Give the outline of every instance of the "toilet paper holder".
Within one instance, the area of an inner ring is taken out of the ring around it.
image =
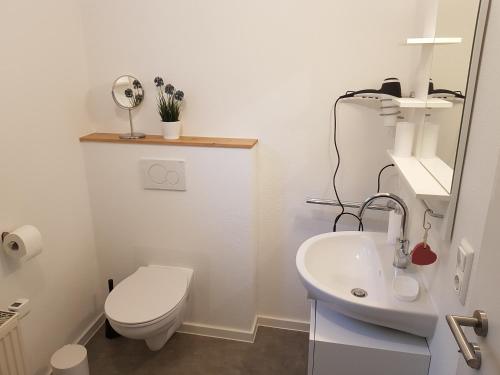
[[[6,245],[4,242],[5,241],[5,237],[11,233],[9,232],[2,232],[1,237],[1,243],[2,247]],[[12,241],[8,246],[13,250],[18,250],[19,246],[16,242]]]
[[[1,237],[1,241],[3,242],[5,237],[11,232],[2,232]]]

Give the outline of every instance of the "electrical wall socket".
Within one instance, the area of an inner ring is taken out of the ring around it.
[[[474,251],[472,247],[467,240],[463,239],[458,247],[457,256],[456,266],[454,278],[454,287],[457,294],[462,305],[465,305],[470,279],[474,257]]]

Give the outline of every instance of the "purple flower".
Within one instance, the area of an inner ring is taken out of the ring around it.
[[[140,88],[142,88],[142,86],[139,80],[135,79],[133,82],[133,87],[137,89]]]
[[[158,76],[159,77],[155,77],[154,82],[157,87],[160,87],[164,85],[164,83],[163,78],[162,78]]]
[[[182,101],[184,97],[184,92],[179,90],[180,91],[176,91],[174,95],[174,98],[179,101]]]
[[[170,94],[168,95],[173,95],[175,91],[175,87],[173,85],[169,84],[168,83],[165,87],[165,93]]]
[[[132,89],[129,88],[125,90],[124,93],[127,98],[131,98],[133,97],[133,93]]]

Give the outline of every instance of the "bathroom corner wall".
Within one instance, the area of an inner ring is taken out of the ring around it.
[[[249,1],[217,0],[206,2],[191,0],[153,0],[148,2],[87,0],[82,4],[91,88],[88,100],[89,111],[99,131],[122,132],[127,129],[127,114],[116,108],[109,95],[112,82],[119,74],[132,73],[143,81],[146,91],[146,102],[134,115],[136,130],[159,134],[160,128],[155,106],[155,88],[151,80],[159,74],[187,93],[183,114],[184,135],[250,137],[258,138],[258,193],[261,210],[258,218],[260,234],[257,269],[258,313],[279,318],[303,320],[309,319],[306,295],[295,270],[295,255],[301,242],[313,235],[329,231],[338,209],[305,205],[306,196],[332,198],[331,180],[334,156],[329,140],[330,135],[329,112],[335,98],[349,89],[378,88],[385,77],[400,77],[406,94],[411,81],[418,50],[401,45],[406,37],[415,35],[415,10],[419,1],[388,0],[382,4],[369,0],[354,1],[261,0]],[[339,106],[339,146],[343,156],[338,182],[343,200],[361,200],[376,191],[378,169],[389,163],[385,150],[392,147],[393,129],[383,127],[377,104],[371,106],[346,103]],[[147,233],[162,230],[158,218],[141,209],[140,219],[124,206],[118,207],[121,214],[141,224],[140,228]],[[220,260],[212,251],[197,260],[210,266]],[[131,207],[151,207],[150,198],[142,198]],[[376,213],[374,227],[383,230],[385,218]],[[119,188],[136,183],[135,169]],[[205,223],[219,213],[215,210],[206,213]],[[224,298],[213,290],[206,300]],[[121,277],[133,267],[124,265],[118,272]],[[165,207],[165,216],[181,214]],[[127,164],[118,163],[115,168],[136,168]],[[350,229],[351,224],[347,218],[343,226]],[[186,237],[194,236],[190,225]],[[232,258],[236,264],[243,259]],[[388,172],[384,185],[390,180]]]
[[[107,278],[114,278],[117,283],[135,271],[141,265],[155,264],[187,267],[194,269],[191,299],[191,310],[186,318],[188,322],[208,326],[247,331],[252,331],[256,310],[256,285],[257,227],[258,209],[257,202],[256,155],[258,146],[252,149],[229,149],[217,148],[83,143],[98,251],[103,272],[101,284],[104,289]],[[143,190],[139,164],[141,158],[185,160],[187,191]]]
[[[62,345],[75,341],[100,313],[97,293],[98,269],[93,237],[89,203],[82,155],[78,141],[78,135],[87,131],[90,123],[85,110],[86,94],[89,88],[88,84],[79,8],[75,1],[48,1],[2,1],[0,30],[2,91],[0,89],[0,168],[2,176],[0,183],[0,231],[8,231],[25,224],[32,224],[39,228],[43,237],[44,249],[42,254],[19,267],[11,261],[0,250],[0,310],[18,298],[25,297],[30,299],[32,312],[21,321],[30,374],[47,374],[50,356]]]
[[[458,362],[460,368],[465,368],[462,356],[457,351],[457,347],[445,320],[445,314],[457,314],[468,315],[480,306],[470,306],[470,295],[468,295],[465,307],[461,305],[454,291],[453,280],[455,270],[457,249],[461,240],[465,237],[475,250],[475,264],[481,255],[482,239],[494,182],[495,173],[500,151],[500,128],[497,120],[500,116],[497,94],[500,77],[498,70],[500,62],[500,5],[493,0],[488,25],[469,138],[453,237],[451,241],[441,239],[441,220],[432,219],[433,229],[431,233],[430,244],[438,254],[439,260],[435,265],[423,268],[425,280],[439,315],[439,320],[436,332],[429,342],[433,359],[431,365],[429,375],[456,375]],[[424,206],[412,197],[402,181],[401,185],[402,193],[409,203],[411,215],[411,225],[410,238],[413,245],[421,241]],[[469,289],[473,288],[475,280],[474,269]],[[468,373],[466,369],[463,373]]]

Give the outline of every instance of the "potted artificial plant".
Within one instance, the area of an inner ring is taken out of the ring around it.
[[[182,102],[184,98],[184,94],[181,90],[176,90],[174,86],[170,84],[164,85],[164,81],[161,77],[157,77],[153,80],[158,90],[157,109],[162,121],[162,127],[163,137],[166,139],[179,139],[181,132],[181,126],[180,115]]]

